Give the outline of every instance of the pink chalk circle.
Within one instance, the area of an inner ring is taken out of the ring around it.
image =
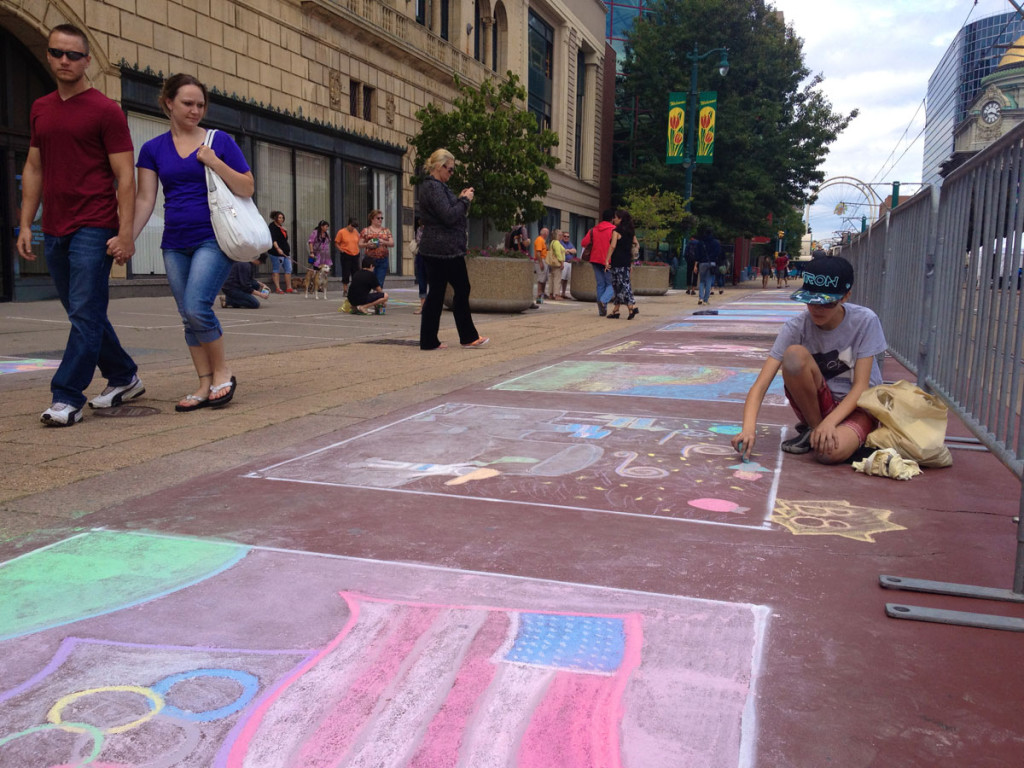
[[[734,502],[726,500],[709,498],[703,498],[687,501],[688,505],[699,509],[716,512],[733,512],[738,510],[738,505]]]

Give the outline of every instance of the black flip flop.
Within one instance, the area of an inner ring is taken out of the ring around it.
[[[229,383],[230,387],[227,394],[215,399],[211,399],[205,402],[210,408],[218,408],[227,405],[232,399],[237,386],[236,378],[232,376]],[[211,387],[211,395],[213,392],[214,387]],[[226,386],[222,384],[217,386],[223,387]]]
[[[191,404],[183,407],[180,403],[175,405],[175,412],[189,412],[206,407],[210,404],[208,398],[199,398],[193,395],[188,395],[183,398],[194,402]]]

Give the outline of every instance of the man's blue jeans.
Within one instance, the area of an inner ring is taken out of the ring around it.
[[[607,305],[613,299],[615,294],[610,271],[606,271],[604,265],[592,263],[594,271],[596,286],[596,295],[598,303]]]
[[[711,288],[717,273],[717,265],[713,262],[704,262],[699,265],[699,293],[698,297],[700,301],[707,302],[711,292]]]
[[[165,269],[184,327],[186,343],[191,347],[215,341],[222,336],[221,326],[212,308],[230,271],[231,262],[223,253],[215,240],[209,240],[190,248],[163,250]]]
[[[67,313],[71,328],[61,363],[51,381],[52,403],[68,403],[75,408],[82,408],[86,402],[85,392],[92,380],[97,366],[110,385],[121,386],[129,384],[137,372],[137,365],[124,349],[107,317],[109,298],[109,276],[113,260],[107,253],[107,240],[117,233],[113,229],[84,227],[66,236],[45,235],[44,244],[47,265],[56,287],[59,298]]]

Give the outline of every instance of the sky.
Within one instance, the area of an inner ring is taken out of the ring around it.
[[[925,115],[924,108],[928,79],[962,25],[997,13],[1015,10],[1007,0],[894,0],[769,0],[793,27],[798,37],[802,38],[806,65],[813,72],[825,76],[820,88],[838,112],[847,113],[856,108],[861,112],[832,146],[824,168],[827,178],[850,175],[866,183],[901,181],[901,197],[918,189],[913,183],[920,182]],[[883,197],[892,190],[880,186],[873,188]]]

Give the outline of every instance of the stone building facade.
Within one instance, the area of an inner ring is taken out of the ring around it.
[[[256,201],[262,211],[283,210],[295,254],[321,218],[339,228],[352,216],[363,226],[370,209],[381,209],[397,240],[390,269],[397,274],[412,274],[409,250],[416,210],[415,188],[409,183],[417,162],[406,141],[418,128],[415,111],[428,103],[451,104],[457,77],[473,85],[511,69],[529,89],[528,108],[561,136],[546,202],[549,216],[533,225],[562,226],[579,238],[607,201],[607,169],[602,162],[604,111],[614,109],[609,97],[604,6],[600,0],[569,3],[553,0],[0,0],[0,59],[5,69],[0,147],[4,152],[0,205],[15,226],[19,197],[17,181],[28,145],[28,109],[33,99],[54,88],[44,57],[48,30],[59,23],[74,23],[89,34],[92,62],[88,73],[95,87],[123,105],[136,146],[168,129],[156,101],[163,76],[185,71],[205,82],[212,96],[205,125],[232,132],[247,156],[257,180]],[[22,262],[5,240],[0,298],[30,298],[32,281],[46,284],[44,261]],[[158,214],[139,238],[130,276],[163,275]]]

